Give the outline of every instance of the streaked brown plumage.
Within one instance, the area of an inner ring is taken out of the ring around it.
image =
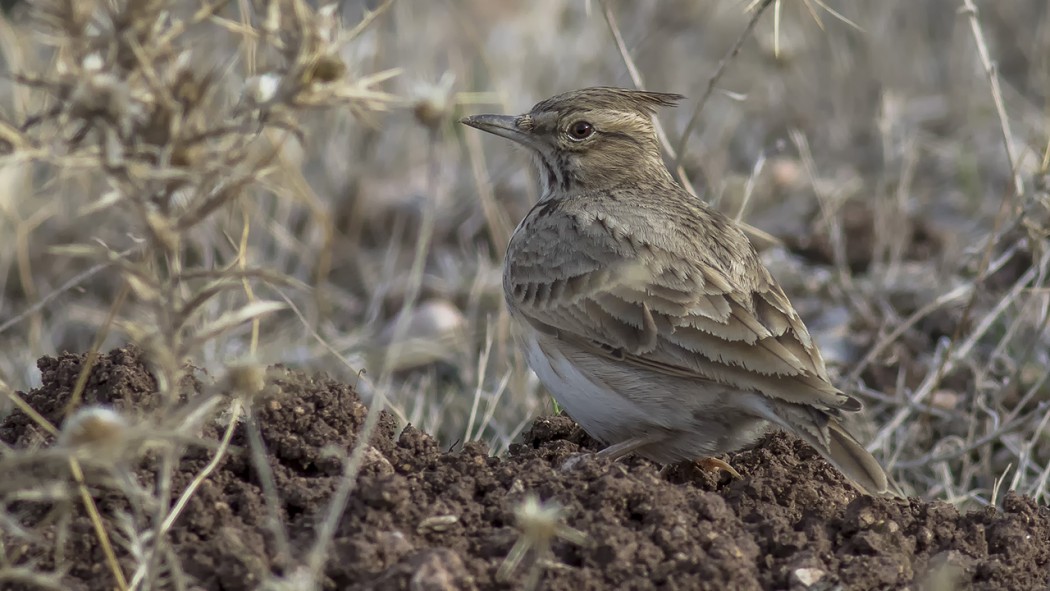
[[[887,477],[877,461],[839,424],[840,412],[860,410],[860,403],[832,386],[823,361],[805,326],[739,226],[679,187],[663,164],[651,120],[655,107],[673,105],[681,96],[611,88],[590,88],[560,95],[538,103],[529,113],[518,116],[482,115],[465,118],[463,123],[513,140],[530,148],[539,170],[544,195],[514,232],[505,257],[504,290],[513,318],[517,321],[530,365],[558,401],[587,432],[611,446],[602,453],[613,456],[634,452],[662,463],[688,461],[737,449],[754,442],[770,423],[798,434],[864,490],[875,495],[888,491]]]

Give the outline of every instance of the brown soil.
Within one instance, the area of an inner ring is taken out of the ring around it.
[[[586,545],[556,539],[541,588],[552,590],[625,589],[1046,589],[1050,583],[1050,511],[1023,497],[1007,495],[1001,506],[963,514],[943,503],[859,497],[810,448],[786,436],[774,436],[728,460],[744,476],[738,480],[682,469],[662,476],[658,467],[641,460],[610,463],[587,455],[565,469],[566,459],[594,444],[566,417],[541,418],[506,458],[493,458],[477,443],[446,454],[429,435],[409,427],[398,433],[391,417],[382,418],[366,462],[335,535],[322,583],[325,589],[518,589],[529,568],[526,558],[510,583],[497,582],[497,570],[518,538],[513,511],[529,491],[564,505],[564,523],[588,535]],[[367,414],[351,387],[275,367],[269,374],[275,394],[259,402],[258,413],[279,500],[278,512],[299,561],[315,538],[316,524],[340,478],[341,461],[326,448],[350,449]],[[289,559],[279,557],[267,516],[267,500],[247,452],[247,434],[239,427],[227,458],[199,490],[168,535],[191,589],[254,590],[268,573],[289,575]],[[137,351],[125,348],[100,357],[82,400],[138,414],[158,403],[150,397],[154,384]],[[55,536],[64,519],[46,502],[8,501],[2,512],[18,517],[26,535],[4,532],[0,538],[8,561],[37,569],[55,569]],[[88,517],[75,505],[61,557],[62,586],[69,589],[112,589],[114,585]],[[83,358],[69,354],[39,361],[44,386],[22,396],[45,417],[59,425]],[[130,511],[124,492],[100,482],[92,487],[127,574],[134,567],[114,514]],[[0,421],[0,440],[19,449],[50,444],[48,438],[25,416],[18,411]],[[196,445],[186,452],[173,478],[177,495],[206,464],[212,451]],[[154,459],[148,454],[135,472],[138,483],[152,491]],[[202,437],[218,439],[222,427],[208,423]],[[2,493],[21,476],[6,473]]]

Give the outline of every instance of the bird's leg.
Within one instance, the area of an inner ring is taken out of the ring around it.
[[[614,461],[631,453],[643,447],[660,441],[663,437],[659,435],[651,434],[634,437],[607,447],[597,453],[597,457],[607,458]]]
[[[615,461],[647,445],[660,441],[662,437],[655,435],[644,435],[625,440],[607,447],[595,453],[595,457],[607,459],[611,461]],[[574,469],[582,458],[590,455],[586,453],[578,453],[569,458],[562,466],[562,470],[569,470]]]
[[[712,457],[705,457],[693,461],[680,464],[667,464],[661,471],[661,476],[666,477],[677,466],[686,466],[690,464],[703,471],[717,473],[721,471],[729,474],[732,478],[739,479],[741,476],[738,471],[725,461]]]
[[[614,461],[636,451],[641,448],[661,441],[663,436],[656,434],[639,436],[611,445],[596,453],[596,455]],[[694,461],[695,466],[705,471],[714,472],[724,471],[734,478],[741,479],[741,474],[725,461],[712,457],[705,457]],[[663,472],[667,471],[671,466],[665,466]]]

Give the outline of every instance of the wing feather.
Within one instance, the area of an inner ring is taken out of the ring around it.
[[[856,410],[860,403],[838,391],[829,381],[825,365],[807,330],[781,288],[765,268],[744,235],[735,226],[725,226],[720,238],[732,244],[716,244],[702,226],[693,223],[694,232],[658,232],[659,224],[644,225],[646,230],[630,234],[625,228],[639,225],[626,223],[637,211],[612,207],[600,218],[565,205],[545,210],[546,215],[529,217],[511,241],[503,283],[514,313],[539,330],[573,342],[596,353],[612,355],[631,364],[665,374],[721,383],[759,392],[771,397],[826,409]],[[691,220],[678,217],[667,223],[689,226]],[[701,215],[719,216],[703,209]],[[660,216],[655,209],[645,213]],[[686,214],[699,216],[692,208]],[[570,234],[572,239],[556,239]]]

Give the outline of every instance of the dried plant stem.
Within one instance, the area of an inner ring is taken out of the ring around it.
[[[861,293],[856,287],[847,259],[845,235],[837,212],[842,200],[820,188],[815,162],[806,137],[799,129],[791,129],[789,135],[798,152],[802,167],[817,198],[822,220],[827,226],[832,250],[832,257],[838,281],[851,306],[860,313],[863,318],[875,318],[875,313],[870,304],[861,297]]]
[[[328,509],[317,532],[315,540],[307,556],[306,562],[311,581],[319,581],[322,574],[329,549],[341,516],[345,510],[350,495],[354,489],[372,436],[379,423],[379,419],[386,404],[385,388],[378,388],[370,406],[364,424],[358,434],[358,439],[351,454],[344,463],[344,473],[336,490],[330,499]]]
[[[369,9],[366,7],[365,13],[355,26],[341,35],[335,44],[338,47],[344,46],[357,38],[366,30],[381,16],[388,10],[393,3],[393,0],[384,0],[384,2],[374,9]]]
[[[121,569],[112,546],[110,539],[91,493],[87,487],[79,461],[74,457],[69,457],[69,464],[70,470],[78,486],[79,493],[85,508],[88,514],[106,559],[107,564],[115,579],[119,591],[126,591],[128,588],[126,579]]]
[[[28,219],[18,225],[16,233],[16,247],[19,277],[23,292],[27,301],[34,302],[38,299],[37,289],[33,276],[30,253],[29,237],[35,228],[42,224],[54,214],[45,207],[33,215]],[[34,350],[38,349],[43,328],[43,318],[38,307],[36,311],[31,313],[31,317],[29,336],[30,345]]]
[[[1014,196],[1019,197],[1023,194],[1023,183],[1016,168],[1012,145],[1013,139],[1001,92],[996,69],[992,63],[980,24],[977,18],[977,9],[971,0],[963,0],[963,11],[968,14],[971,28],[982,64],[988,77],[991,93],[1000,125],[1006,155],[1014,182]],[[987,276],[993,250],[997,241],[989,239],[981,259],[975,283],[952,338],[949,342],[949,349],[938,369],[933,385],[935,387],[947,371],[947,367],[953,357],[952,350],[956,342],[960,339],[963,328],[968,322],[978,295],[980,285]],[[1004,191],[997,214],[994,220],[991,236],[999,236],[1007,214],[1011,210],[1008,206],[1010,194]]]
[[[468,418],[465,432],[463,442],[466,443],[473,441],[475,434],[473,431],[482,394],[485,381],[485,375],[489,365],[489,360],[493,340],[492,337],[492,327],[490,326],[487,331],[487,337],[485,340],[485,345],[480,355],[478,356],[476,374],[476,385],[472,400],[470,412]]]
[[[912,460],[900,462],[895,467],[902,469],[911,469],[953,460],[982,447],[989,443],[1000,439],[1003,435],[1011,432],[1027,421],[1027,417],[1021,417],[1003,423],[996,429],[967,444],[949,452],[941,453],[929,453]],[[1043,410],[1050,408],[1050,405],[1044,404],[1040,406]]]
[[[1012,146],[1013,140],[999,85],[997,72],[992,63],[977,15],[977,11],[971,0],[963,0],[963,9],[969,16],[972,31],[981,61],[989,80],[990,89],[1003,136],[1004,147],[1014,183],[1012,196],[1020,198],[1023,194],[1023,183],[1016,168]],[[936,387],[948,370],[948,366],[953,358],[953,348],[960,338],[972,312],[982,283],[987,276],[994,248],[997,240],[989,239],[982,255],[974,285],[949,344],[947,353],[938,367],[931,388]],[[991,236],[999,236],[1008,212],[1011,193],[1004,191],[994,221]]]
[[[59,431],[54,425],[31,406],[14,391],[5,387],[4,389],[7,396],[18,409],[31,419],[33,423],[45,430],[51,437],[58,437]]]
[[[967,16],[982,66],[988,79],[989,88],[999,122],[1004,150],[1010,170],[1013,182],[1014,195],[1020,198],[1024,193],[1024,185],[1017,165],[1018,161],[1014,149],[1014,140],[1008,115],[1006,111],[1000,84],[997,67],[992,61],[978,17],[978,9],[972,0],[962,0],[963,7],[960,12]]]
[[[180,496],[162,523],[158,533],[162,536],[166,535],[186,506],[196,491],[224,459],[235,429],[239,422],[242,409],[242,405],[239,400],[235,400],[232,404],[230,413],[229,422],[217,449],[211,460],[193,479]]]
[[[1016,157],[1013,150],[1014,142],[1000,87],[997,71],[991,59],[978,18],[977,8],[971,0],[962,0],[963,7],[960,11],[968,16],[978,53],[989,83],[990,91],[999,121],[1004,149],[1013,181],[1013,194],[1004,191],[988,238],[980,260],[975,280],[968,285],[943,295],[933,302],[917,311],[907,320],[878,342],[865,356],[851,374],[851,380],[857,379],[862,371],[891,343],[901,336],[910,326],[937,307],[962,296],[967,291],[969,295],[946,351],[931,378],[924,381],[922,391],[928,393],[938,386],[942,378],[954,365],[954,360],[958,358],[955,348],[972,313],[984,279],[1010,258],[1010,252],[999,258],[996,265],[992,260],[992,254],[1010,209],[1009,204],[1011,196],[1020,198],[1024,191],[1023,183],[1016,167]],[[890,423],[899,425],[904,416],[910,413],[910,406],[901,409]],[[874,446],[888,435],[888,430],[884,426]],[[991,318],[987,317],[982,324],[987,328]],[[972,335],[968,342],[974,343],[976,338]],[[984,332],[974,330],[974,335]],[[1001,313],[1001,305],[996,307]],[[1029,282],[1033,278],[1027,275]]]
[[[966,341],[961,346],[955,347],[958,337],[948,340],[937,352],[935,362],[930,365],[935,369],[928,373],[923,382],[910,396],[909,404],[902,406],[891,420],[884,424],[871,444],[872,448],[880,446],[893,431],[901,426],[914,411],[918,402],[924,401],[940,383],[944,375],[955,367],[957,363],[965,358],[971,348],[992,326],[995,320],[1021,293],[1036,277],[1036,268],[1032,267],[1016,281],[1010,293],[1002,298],[971,333]],[[1046,259],[1050,262],[1050,252]]]
[[[287,532],[280,518],[280,500],[278,495],[276,482],[272,468],[267,460],[265,445],[259,425],[258,413],[251,405],[247,407],[246,430],[249,443],[250,456],[253,464],[258,472],[258,478],[266,500],[267,515],[265,521],[273,536],[276,549],[275,562],[289,562],[293,556]]]
[[[247,253],[249,248],[248,241],[251,227],[250,220],[250,215],[246,204],[242,204],[241,210],[242,216],[242,232],[236,259],[236,264],[243,274],[241,279],[246,298],[249,303],[256,301],[254,291],[247,275],[248,269]],[[249,345],[249,355],[254,357],[257,352],[260,332],[261,319],[257,317],[251,321],[251,337]],[[234,408],[234,414],[238,413],[240,409],[238,404]]]
[[[312,581],[317,581],[323,571],[324,563],[339,520],[345,510],[349,497],[356,485],[356,480],[363,463],[366,451],[370,446],[371,437],[386,406],[387,379],[391,370],[389,358],[384,364],[365,422],[358,434],[358,439],[349,457],[344,463],[344,473],[329,503],[328,510],[318,530],[315,541],[307,556],[306,564]],[[395,322],[391,338],[392,342],[398,342],[403,338],[408,322],[408,312],[418,297],[426,257],[433,235],[435,212],[431,209],[426,210],[417,239],[415,257],[408,276],[413,278],[403,303],[401,312]]]
[[[704,93],[697,102],[688,122],[682,133],[674,151],[675,155],[673,167],[680,176],[684,174],[682,163],[685,157],[688,143],[694,128],[699,120],[699,116],[729,64],[735,59],[746,40],[751,34],[764,12],[775,0],[761,0],[760,4],[756,7],[746,27],[737,38],[730,50],[720,59],[715,71],[709,78]]]
[[[8,319],[0,325],[0,334],[40,311],[60,296],[76,288],[102,271],[108,269],[122,259],[141,250],[142,246],[136,246],[112,255],[114,259],[98,263],[69,279],[59,287],[49,293],[22,312]]]
[[[615,16],[610,8],[607,0],[600,0],[603,14],[611,34],[635,87],[644,90],[646,86],[641,74],[627,48]],[[677,160],[677,153],[672,145],[662,124],[658,118],[654,116],[653,120],[656,133],[659,141],[664,151],[672,160]],[[687,175],[680,174],[679,178],[683,186],[693,195],[697,194]]]
[[[108,334],[130,290],[129,284],[124,282],[104,322],[100,327],[93,342],[91,347],[86,354],[73,391],[65,408],[64,416],[68,417],[78,406],[91,373],[98,356],[98,351]]]
[[[490,236],[491,242],[501,257],[510,237],[512,228],[507,219],[506,214],[495,198],[486,170],[485,154],[481,144],[480,134],[465,134],[464,138],[470,158],[471,168],[483,213]]]
[[[615,43],[635,87],[639,89],[646,89],[643,78],[628,50],[625,43],[617,21],[606,0],[600,0],[603,15]],[[781,241],[769,233],[741,221],[740,226],[760,250],[770,245],[780,245]],[[653,123],[660,145],[669,158],[678,162],[678,153],[672,145],[658,117],[654,116]],[[677,166],[675,171],[681,184],[691,195],[698,196],[697,192],[682,166]],[[765,0],[762,10],[770,3]]]

